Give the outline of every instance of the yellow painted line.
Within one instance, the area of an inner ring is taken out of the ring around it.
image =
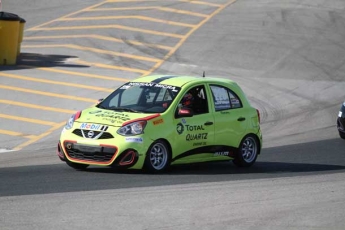
[[[160,60],[161,59],[147,57],[135,55],[124,53],[106,50],[100,49],[95,48],[91,47],[80,46],[71,44],[57,44],[53,45],[26,45],[22,47],[29,48],[60,48],[62,47],[67,48],[80,50],[93,52],[97,53],[106,54],[114,56],[118,56],[127,58],[139,60],[143,61],[154,62],[159,62]],[[139,70],[133,69],[135,70],[139,72],[141,71]]]
[[[188,32],[184,38],[180,40],[176,46],[161,60],[162,61],[157,63],[149,70],[147,75],[152,73],[153,72],[158,68],[168,59],[172,56],[187,39],[189,37],[198,29],[207,22],[213,17],[227,7],[237,1],[238,0],[230,0],[229,2],[220,7],[211,14],[208,16],[203,20],[195,27]]]
[[[80,64],[92,66],[95,66],[101,68],[111,69],[124,71],[137,72],[135,73],[147,74],[148,71],[144,70],[133,69],[133,68],[119,66],[109,65],[98,63],[94,63],[80,60],[76,60],[75,63]]]
[[[47,136],[57,129],[61,129],[66,123],[67,122],[61,122],[52,127],[48,130],[40,135],[34,136],[29,140],[15,147],[13,150],[19,150],[31,144],[36,142],[41,139]]]
[[[157,2],[162,0],[108,0],[105,2]]]
[[[190,11],[182,10],[180,10],[172,8],[163,7],[159,7],[158,10],[169,12],[177,13],[180,14],[184,14],[193,16],[202,17],[207,17],[210,15],[198,13]]]
[[[10,135],[11,136],[15,136],[27,138],[33,139],[37,137],[38,136],[26,134],[12,131],[8,130],[4,130],[0,129],[0,134]]]
[[[70,17],[77,14],[81,13],[81,12],[89,10],[93,8],[99,7],[99,6],[104,4],[107,2],[102,2],[98,3],[94,5],[87,7],[78,11],[76,11],[61,17],[44,23],[28,29],[24,31],[29,31],[34,30],[41,27],[48,25],[61,19],[64,18]]]
[[[183,35],[171,33],[163,32],[152,30],[143,29],[139,28],[126,26],[120,25],[92,25],[90,26],[77,26],[61,27],[39,28],[31,29],[31,31],[53,31],[72,30],[81,30],[100,29],[116,29],[125,30],[150,34],[164,36],[177,38],[181,38],[185,36]]]
[[[99,91],[109,92],[113,92],[115,90],[94,86],[90,86],[86,85],[78,84],[67,82],[56,81],[29,77],[18,75],[4,73],[0,73],[0,77],[1,76],[9,78],[24,80],[50,84],[61,85],[71,87],[87,89]]]
[[[208,2],[201,1],[191,0],[178,0],[181,2],[187,2],[193,4],[198,4],[210,6],[216,7],[220,7],[222,6],[221,4],[217,4]]]
[[[75,96],[60,94],[52,93],[41,91],[33,90],[24,88],[9,86],[4,85],[0,85],[0,89],[3,89],[16,91],[28,93],[40,95],[52,97],[62,98],[67,99],[81,101],[90,102],[94,103],[98,101],[94,99],[92,99],[79,97]]]
[[[133,40],[128,40],[120,39],[112,37],[103,36],[94,34],[86,34],[84,35],[66,35],[46,36],[36,36],[24,37],[24,40],[38,40],[51,39],[70,38],[91,38],[108,41],[115,42],[130,44],[131,45],[144,46],[161,49],[167,50],[171,50],[173,47],[148,43],[141,42]]]
[[[4,100],[0,99],[0,103],[4,104],[17,106],[29,108],[42,110],[56,112],[71,114],[75,113],[75,110],[71,110],[59,108],[49,107],[33,104],[26,103],[15,101],[8,100]]]
[[[150,6],[146,7],[127,7],[109,8],[97,8],[84,10],[87,11],[109,11],[115,11],[134,10],[157,10],[171,12],[179,14],[185,14],[200,17],[207,17],[210,15],[198,13],[190,11],[182,10],[175,9],[166,7]]]
[[[23,65],[18,65],[18,67],[35,68],[39,70],[50,72],[60,73],[64,74],[77,76],[81,77],[85,77],[99,79],[115,81],[127,82],[131,79],[120,78],[104,76],[100,75],[90,74],[78,72],[63,70],[52,68],[42,67]]]
[[[157,9],[160,7],[156,6],[148,6],[146,7],[125,7],[109,8],[101,8],[101,7],[89,9],[83,10],[86,12],[104,11],[119,11],[136,10],[148,10]]]
[[[9,115],[3,114],[0,113],[0,118],[8,119],[12,120],[21,121],[32,123],[44,125],[53,126],[57,124],[55,122],[51,122],[42,120],[28,118],[16,116]]]
[[[135,15],[133,16],[113,16],[93,17],[83,17],[65,18],[58,20],[61,21],[83,21],[102,20],[121,19],[136,19],[146,21],[161,23],[177,26],[186,27],[193,27],[197,25],[178,22],[168,20],[164,20],[150,17],[144,16]]]

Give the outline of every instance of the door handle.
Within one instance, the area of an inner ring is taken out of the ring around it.
[[[244,121],[245,119],[245,117],[240,117],[236,120],[240,121]]]
[[[207,126],[209,125],[213,125],[213,122],[207,122],[203,124]]]

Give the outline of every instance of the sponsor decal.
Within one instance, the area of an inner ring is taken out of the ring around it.
[[[188,134],[186,135],[186,139],[187,141],[200,140],[206,140],[207,138],[208,133],[199,133],[197,134]]]
[[[184,131],[184,127],[182,123],[178,123],[176,129],[176,130],[179,135],[183,133]]]
[[[162,88],[166,89],[171,90],[174,92],[178,92],[179,91],[179,87],[177,87],[169,85],[162,84],[151,82],[130,82],[127,84],[122,86],[120,89],[125,89],[125,90],[133,86],[142,86],[147,87]]]
[[[130,88],[132,86],[128,85],[125,85],[120,88],[121,89],[125,89],[125,90]]]
[[[109,121],[113,123],[122,123],[130,120],[130,118],[128,114],[126,114],[115,112],[104,111],[103,113],[98,114],[94,115],[100,118],[104,118],[102,119],[105,120]]]
[[[178,91],[175,86],[161,84],[157,84],[153,87],[160,88],[169,89],[173,91],[173,92],[177,92]]]
[[[215,152],[214,155],[217,156],[229,156],[229,153],[231,152],[227,151],[218,151],[220,152]]]
[[[130,82],[126,85],[131,86],[143,86],[152,87],[156,84],[154,83],[140,82]]]
[[[101,113],[103,111],[101,110],[96,110],[94,111],[90,111],[89,114],[94,114]]]
[[[141,137],[126,137],[125,140],[126,142],[130,142],[141,143],[143,142],[143,138]]]
[[[126,85],[121,87],[121,89],[127,86],[127,87],[130,86],[142,86],[151,87],[160,88],[169,89],[175,92],[179,91],[176,89],[177,87],[169,85],[155,83],[139,82],[130,82]]]
[[[342,117],[342,111],[339,111],[338,116],[338,117]]]
[[[183,124],[186,124],[187,123],[185,119],[184,118],[181,120]]]
[[[192,144],[194,145],[192,146],[203,146],[207,144],[206,142],[197,142]]]
[[[187,131],[196,131],[205,130],[203,126],[204,125],[185,125]]]
[[[106,126],[98,124],[87,123],[83,123],[80,125],[80,129],[95,130],[106,131],[108,128],[108,126]]]
[[[80,125],[80,129],[84,129],[95,130],[99,130],[102,126],[98,124],[87,123],[83,123]]]
[[[201,131],[205,131],[205,129],[203,125],[183,125],[182,123],[178,123],[176,129],[177,132],[180,136],[184,131],[185,130],[189,132]],[[188,133],[186,136],[186,141],[202,140],[206,140],[208,135],[208,133],[204,133],[204,132],[202,133]],[[199,145],[205,145],[206,143],[204,144],[196,144]]]
[[[185,130],[188,132],[197,132],[199,133],[189,133],[185,136],[185,140],[188,141],[203,140],[207,140],[208,134],[209,133],[202,132],[200,133],[197,131],[205,131],[205,129],[203,125],[186,125],[188,124],[183,125],[182,123],[178,123],[176,127],[176,130],[179,135],[181,135]],[[206,145],[206,142],[200,142],[196,143],[193,143],[193,146],[201,146]]]
[[[164,120],[162,119],[157,119],[159,120],[154,120],[153,123],[153,125],[158,125],[164,123]]]

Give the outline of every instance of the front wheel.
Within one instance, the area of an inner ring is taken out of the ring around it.
[[[66,164],[71,167],[78,170],[82,170],[86,169],[89,165],[85,164],[80,164],[68,161],[69,160],[66,160]]]
[[[156,173],[164,171],[170,164],[171,154],[170,150],[168,146],[164,141],[159,140],[155,142],[150,146],[146,156],[145,163],[145,169],[149,171],[149,172]]]
[[[345,139],[345,133],[343,133],[339,131],[339,136],[343,139]]]
[[[236,166],[243,167],[248,167],[254,164],[257,158],[259,151],[259,143],[257,139],[254,135],[247,135],[241,142],[239,147],[238,152],[233,162]]]

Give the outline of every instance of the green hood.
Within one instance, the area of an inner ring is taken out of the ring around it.
[[[76,120],[76,122],[83,123],[94,123],[106,125],[110,126],[114,126],[118,127],[122,126],[122,124],[131,120],[142,118],[145,118],[153,114],[125,112],[114,111],[110,110],[101,109],[96,107],[94,107],[83,110],[80,117]]]

